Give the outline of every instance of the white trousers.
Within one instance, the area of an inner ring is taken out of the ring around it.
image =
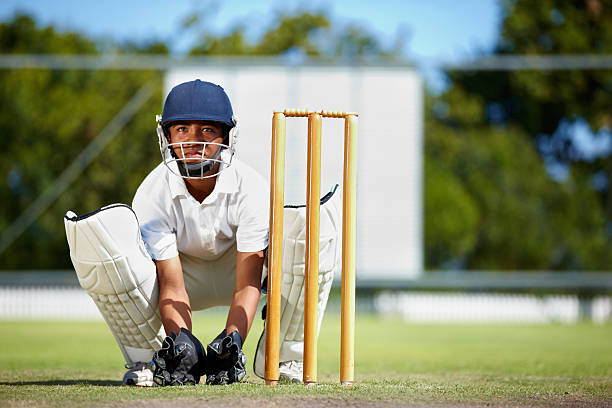
[[[217,306],[227,306],[231,305],[233,295],[235,286],[236,268],[236,259],[237,253],[235,244],[227,250],[216,260],[204,260],[184,254],[179,254],[183,272],[185,287],[188,294],[192,310],[202,310]]]

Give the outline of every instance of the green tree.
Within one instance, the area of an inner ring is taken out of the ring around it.
[[[549,138],[568,136],[557,134],[561,121],[584,118],[595,132],[603,127],[612,128],[612,118],[609,113],[612,104],[609,95],[612,90],[612,70],[575,69],[571,70],[528,70],[508,72],[450,72],[450,78],[455,86],[483,97],[487,106],[487,120],[492,123],[511,123],[519,126],[535,137],[542,135]],[[570,2],[555,0],[545,0],[537,2],[514,0],[503,3],[503,20],[500,35],[495,51],[497,55],[515,54],[524,55],[610,55],[612,51],[612,1],[591,0]],[[577,158],[573,139],[569,138],[567,147],[560,143],[554,152],[560,160],[571,160]]]
[[[609,269],[612,265],[608,227],[612,214],[608,196],[608,181],[612,164],[607,153],[596,158],[585,155],[574,137],[571,124],[584,120],[594,132],[609,132],[612,77],[612,70],[555,70],[551,71],[475,72],[450,71],[451,86],[430,105],[432,116],[427,125],[427,159],[437,166],[442,166],[461,182],[461,189],[447,183],[448,199],[466,203],[465,193],[477,206],[476,236],[471,247],[453,254],[454,262],[467,268],[517,269]],[[538,2],[518,0],[503,3],[503,21],[495,54],[611,54],[612,4],[603,1],[567,2],[548,0]],[[552,162],[567,166],[567,177],[555,180],[546,169]],[[443,238],[434,235],[435,214],[428,214],[426,226],[426,238],[435,241]],[[427,247],[427,264],[432,267],[444,266],[446,261]],[[594,188],[593,176],[605,177],[598,190]],[[472,221],[473,215],[462,203],[463,215]]]
[[[0,127],[5,135],[4,148],[0,153],[0,173],[5,175],[0,184],[0,230],[4,230],[48,187],[66,167],[91,141],[145,83],[152,81],[156,89],[155,95],[56,202],[39,217],[0,257],[3,269],[42,268],[62,268],[71,266],[61,219],[68,208],[80,214],[113,202],[130,202],[136,188],[146,173],[160,161],[156,145],[153,116],[160,108],[161,92],[161,76],[158,72],[28,69],[0,70]],[[38,27],[32,18],[18,14],[11,21],[0,24],[0,53],[77,54],[97,54],[96,43],[78,34],[58,32],[51,27]],[[137,47],[132,45],[130,51]]]
[[[332,22],[326,13],[303,10],[292,13],[279,12],[273,23],[258,40],[251,42],[246,37],[246,24],[238,24],[231,28],[227,34],[216,35],[204,29],[200,34],[199,39],[190,51],[190,55],[259,55],[263,56],[280,55],[290,52],[300,52],[307,56],[330,60],[339,57],[358,59],[362,57],[373,56],[389,58],[397,57],[400,50],[397,45],[402,41],[386,49],[375,36],[359,25],[353,24],[332,26]],[[205,20],[205,16],[196,15],[191,17],[184,23],[187,28],[197,26],[200,20]]]
[[[0,257],[4,269],[55,268],[69,268],[70,264],[61,219],[68,208],[80,214],[113,202],[130,203],[135,190],[149,170],[159,163],[153,117],[161,108],[161,73],[156,71],[133,71],[21,69],[0,71],[0,127],[7,135],[4,149],[0,153],[0,171],[7,176],[0,183],[0,230],[5,230],[44,191],[51,185],[66,167],[91,141],[145,83],[152,81],[155,87],[155,94],[140,111],[83,173]],[[352,43],[358,44],[350,51],[358,55],[377,52],[377,42],[365,32],[354,26],[346,37],[338,37],[343,46],[325,48],[319,33],[330,30],[330,22],[325,14],[313,12],[300,12],[293,14],[281,14],[259,41],[251,44],[245,38],[243,26],[237,25],[226,35],[216,36],[204,30],[199,42],[192,49],[191,54],[272,55],[298,49],[311,56],[331,55],[335,52],[346,53]],[[80,34],[58,31],[51,27],[41,27],[29,16],[17,15],[11,20],[0,24],[0,53],[41,54],[99,54],[100,48],[118,53],[143,53],[168,54],[167,44],[154,40],[137,43],[96,42]],[[185,23],[186,30],[197,28],[200,16],[195,16]]]
[[[280,15],[276,26],[271,27],[264,35],[255,48],[257,54],[266,55],[275,55],[284,53],[292,49],[301,49],[306,55],[313,56],[321,55],[320,46],[313,39],[313,35],[319,31],[329,29],[330,23],[328,17],[321,13],[315,13],[305,12],[297,15]]]
[[[495,269],[523,270],[544,269],[606,269],[611,261],[607,239],[605,217],[596,193],[581,177],[581,172],[572,173],[564,183],[558,183],[549,177],[543,161],[527,135],[518,128],[493,128],[489,126],[451,126],[446,122],[430,118],[426,124],[425,239],[427,268],[461,267],[469,269]],[[470,112],[469,97],[457,118],[453,123],[461,123],[464,112]]]

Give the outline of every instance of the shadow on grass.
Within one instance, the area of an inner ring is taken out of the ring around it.
[[[122,386],[122,381],[108,381],[94,380],[85,379],[81,380],[60,380],[38,381],[27,381],[5,382],[0,382],[0,386],[28,386],[32,385],[49,386],[55,386],[78,385],[90,385],[108,387]]]

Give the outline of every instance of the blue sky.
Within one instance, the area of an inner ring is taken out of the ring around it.
[[[409,33],[405,53],[407,57],[417,60],[439,59],[456,61],[490,50],[495,41],[500,20],[499,0],[467,0],[461,1],[441,0],[421,1],[413,0],[367,1],[334,0],[299,2],[272,0],[251,1],[245,0],[217,1],[176,0],[172,1],[114,0],[97,1],[85,0],[1,0],[0,5],[0,20],[9,19],[19,10],[35,16],[38,22],[45,25],[51,24],[61,29],[74,30],[96,37],[139,40],[154,38],[172,42],[174,46],[174,52],[179,54],[187,49],[193,38],[188,35],[180,35],[179,26],[192,12],[206,10],[211,18],[209,27],[215,32],[222,33],[238,23],[247,24],[249,35],[255,37],[271,24],[278,10],[294,11],[298,9],[321,10],[328,12],[333,21],[339,23],[356,23],[370,30],[385,44],[392,44],[399,30]]]

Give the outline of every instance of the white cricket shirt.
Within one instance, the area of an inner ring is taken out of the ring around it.
[[[177,256],[179,252],[205,260],[213,260],[218,258],[235,243],[239,252],[253,252],[265,249],[268,245],[269,213],[269,188],[263,178],[253,169],[234,157],[230,166],[226,168],[218,175],[214,190],[201,204],[188,191],[183,179],[171,173],[164,163],[160,163],[143,181],[136,192],[132,205],[138,219],[142,236],[149,253],[154,260],[164,260]]]

